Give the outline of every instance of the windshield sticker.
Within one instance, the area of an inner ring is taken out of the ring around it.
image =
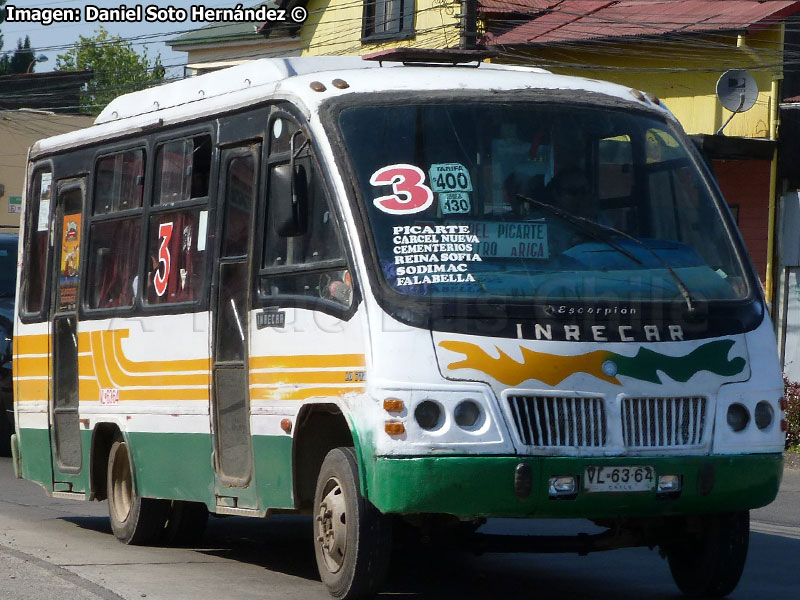
[[[434,198],[432,190],[424,183],[425,173],[417,167],[409,164],[394,164],[383,167],[372,174],[369,182],[374,186],[387,186],[391,185],[393,194],[373,199],[373,203],[379,210],[391,214],[403,215],[417,213],[425,210],[431,206]]]
[[[479,242],[478,237],[471,233],[469,225],[414,225],[414,226],[393,226],[393,246],[394,262],[385,271],[395,279],[395,285],[399,287],[432,284],[451,284],[474,283],[476,278],[469,272],[469,262],[481,262],[481,257],[474,251]]]
[[[527,258],[547,260],[549,256],[548,243],[548,227],[544,220],[539,221],[517,222],[476,221],[466,224],[480,241],[476,249],[482,258]]]
[[[468,192],[472,191],[472,185],[468,170],[464,166],[459,163],[445,163],[443,164],[432,164],[429,170],[431,185],[434,192]]]
[[[471,204],[468,192],[446,192],[438,194],[441,211],[443,215],[454,214],[468,214],[471,210]]]

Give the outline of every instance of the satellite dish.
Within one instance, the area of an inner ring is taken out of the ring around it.
[[[722,106],[733,113],[717,132],[718,135],[722,134],[724,127],[728,124],[735,114],[749,110],[754,106],[758,96],[758,89],[755,79],[745,70],[734,69],[724,72],[716,84],[716,94]]]
[[[733,69],[725,72],[719,79],[716,86],[716,93],[722,105],[729,110],[735,113],[744,112],[752,108],[756,101],[758,96],[758,90],[757,85],[753,77],[745,70]]]

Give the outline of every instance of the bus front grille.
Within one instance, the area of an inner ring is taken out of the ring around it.
[[[658,397],[654,398],[622,398],[622,424],[624,445],[629,448],[646,448],[692,446],[702,444],[706,417],[706,399],[702,397]]]
[[[559,397],[511,395],[508,400],[518,434],[523,444],[535,447],[600,447],[606,444],[606,422],[603,402],[602,398]]]

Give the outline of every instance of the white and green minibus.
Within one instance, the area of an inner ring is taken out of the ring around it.
[[[394,530],[405,521],[426,532],[470,532],[490,517],[588,518],[604,531],[559,547],[584,552],[628,546],[660,546],[679,589],[690,595],[724,596],[737,586],[747,554],[750,510],[773,501],[782,476],[783,388],[772,328],[760,286],[733,220],[708,170],[671,113],[655,97],[627,87],[524,68],[408,54],[401,56],[266,59],[119,97],[103,110],[92,127],[39,141],[30,149],[20,252],[13,358],[16,429],[12,445],[16,475],[40,483],[51,496],[107,501],[113,533],[125,544],[197,540],[209,514],[260,517],[287,510],[311,514],[319,574],[335,598],[360,598],[376,592],[387,574]],[[493,551],[536,549],[536,539],[482,537]]]

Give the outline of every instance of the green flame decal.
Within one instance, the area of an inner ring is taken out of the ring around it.
[[[745,358],[737,357],[729,361],[728,352],[734,344],[734,340],[718,340],[703,345],[686,355],[681,357],[668,356],[642,347],[633,358],[613,353],[608,358],[617,364],[617,375],[622,375],[658,384],[662,383],[658,375],[657,370],[665,373],[675,381],[684,382],[688,381],[692,376],[701,371],[708,371],[721,376],[733,376],[742,372],[746,363]]]

